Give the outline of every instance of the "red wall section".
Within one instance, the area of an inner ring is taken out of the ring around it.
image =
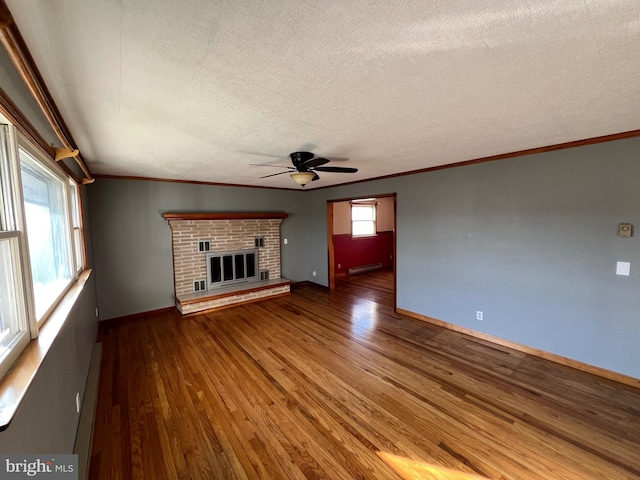
[[[390,231],[386,232],[378,232],[377,236],[352,238],[350,234],[333,236],[335,269],[336,274],[346,273],[349,268],[378,263],[382,263],[383,267],[393,267],[393,249],[394,233]]]

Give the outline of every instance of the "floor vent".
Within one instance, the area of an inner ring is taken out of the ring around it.
[[[348,274],[351,275],[367,272],[375,270],[382,268],[382,263],[376,263],[374,264],[367,265],[356,267],[355,267],[348,269]]]

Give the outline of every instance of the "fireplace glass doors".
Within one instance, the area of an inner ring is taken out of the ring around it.
[[[232,284],[257,281],[258,279],[258,249],[211,253],[207,254],[207,289],[213,289]]]

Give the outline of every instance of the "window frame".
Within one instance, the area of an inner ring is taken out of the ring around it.
[[[71,204],[71,196],[69,181],[70,177],[62,169],[58,164],[48,159],[24,137],[18,133],[17,138],[18,155],[17,160],[19,169],[21,161],[19,155],[21,150],[28,154],[31,159],[62,183],[64,187],[62,192],[67,222],[66,236],[70,247],[71,276],[64,287],[39,318],[36,317],[35,296],[31,266],[31,259],[28,242],[29,234],[26,219],[25,204],[22,192],[22,180],[20,171],[20,195],[19,204],[22,210],[22,215],[26,245],[26,256],[29,268],[29,282],[30,292],[29,299],[37,331],[43,325],[77,279],[83,267],[79,268],[76,264],[75,240],[73,234],[74,229],[73,214],[73,208]],[[79,195],[77,201],[79,202]]]
[[[10,231],[12,232],[0,231],[0,242],[10,241],[9,246],[11,251],[12,269],[12,274],[19,277],[13,284],[13,289],[15,293],[15,305],[19,316],[18,321],[21,333],[13,340],[9,349],[0,362],[0,379],[4,376],[27,346],[32,339],[32,326],[30,322],[30,317],[28,313],[28,305],[26,299],[24,276],[22,265],[22,256],[20,250],[20,232]]]
[[[369,237],[377,236],[377,202],[364,202],[352,201],[350,205],[350,213],[351,235],[352,238],[356,238]],[[369,220],[354,220],[353,212],[354,208],[368,208],[371,210],[373,219]],[[354,233],[354,223],[372,223],[373,233],[357,234]]]
[[[11,268],[13,280],[12,290],[15,294],[15,306],[19,317],[17,320],[22,333],[12,343],[10,348],[0,361],[0,379],[4,376],[26,348],[29,343],[37,334],[31,310],[29,282],[30,274],[25,253],[26,240],[24,234],[23,213],[21,208],[21,190],[19,166],[17,159],[17,141],[15,127],[4,116],[0,115],[0,127],[3,131],[0,135],[0,141],[6,141],[5,145],[0,144],[0,148],[5,149],[6,159],[0,151],[0,164],[3,168],[5,174],[1,177],[0,196],[2,200],[2,222],[0,226],[0,242],[9,241]]]
[[[75,264],[75,275],[76,279],[81,272],[86,268],[87,264],[86,246],[84,239],[84,232],[81,185],[76,180],[67,175],[69,187],[70,225],[72,237],[72,245]],[[80,241],[76,243],[76,232]]]

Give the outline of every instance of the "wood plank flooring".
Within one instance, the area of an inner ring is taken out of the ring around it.
[[[306,479],[545,479],[640,479],[640,392],[632,388],[393,313],[390,272],[375,272],[338,280],[335,294],[311,286],[297,287],[291,296],[185,318],[173,313],[147,317],[102,329],[103,359],[91,465],[92,479]]]

